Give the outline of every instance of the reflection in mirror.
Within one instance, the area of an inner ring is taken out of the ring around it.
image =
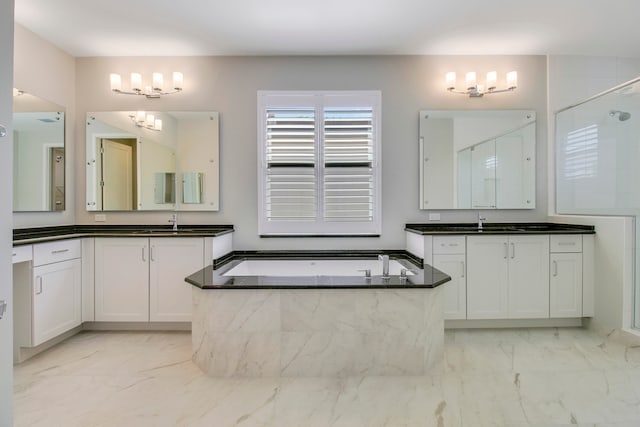
[[[87,211],[168,210],[192,210],[213,211],[218,210],[218,167],[219,123],[218,112],[142,112],[121,111],[117,112],[88,112],[86,130],[87,164]],[[154,126],[146,126],[149,116],[153,117]],[[147,117],[144,122],[138,117]]]
[[[65,153],[64,149],[65,137],[65,115],[63,107],[22,91],[14,90],[13,107],[13,124],[14,128],[13,141],[13,211],[65,211]]]
[[[535,112],[528,110],[485,110],[463,111],[447,110],[437,111],[420,111],[420,209],[535,209]]]

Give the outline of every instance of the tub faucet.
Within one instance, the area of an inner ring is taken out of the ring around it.
[[[178,231],[177,215],[178,214],[174,213],[171,218],[168,222],[172,224],[172,230],[174,231]]]
[[[483,230],[483,221],[486,221],[487,219],[485,216],[484,218],[480,212],[478,212],[478,229],[479,231]]]
[[[387,255],[380,255],[379,254],[378,259],[382,261],[383,265],[383,270],[382,274],[383,278],[388,278],[389,276],[389,256]]]

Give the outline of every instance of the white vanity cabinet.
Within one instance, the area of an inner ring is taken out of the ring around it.
[[[199,270],[204,268],[204,238],[150,238],[150,292],[149,321],[191,321],[192,305],[192,286],[184,281],[185,277]]]
[[[562,318],[583,317],[583,264],[582,235],[560,235],[551,237],[550,246],[550,318]]]
[[[487,236],[467,236],[467,319],[528,319],[549,317],[549,235],[521,235],[515,236],[487,235]]]
[[[81,257],[81,244],[79,239],[73,239],[33,245],[33,263],[31,287],[31,335],[30,346],[37,346],[81,324],[81,306],[82,302],[81,287],[82,276]]]
[[[95,321],[141,322],[156,321],[190,321],[192,304],[191,295],[191,286],[183,281],[185,277],[204,267],[205,260],[204,237],[164,237],[152,238],[133,237],[129,238],[95,238]]]
[[[466,247],[465,236],[434,236],[432,242],[433,260],[432,265],[451,277],[451,281],[444,285],[444,319],[466,319],[467,314],[466,289]]]

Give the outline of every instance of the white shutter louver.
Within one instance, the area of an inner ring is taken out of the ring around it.
[[[315,221],[317,209],[316,173],[315,169],[316,155],[315,142],[316,138],[315,109],[267,108],[266,115],[266,212],[268,221]]]
[[[568,133],[565,147],[564,174],[566,180],[572,180],[593,177],[597,175],[598,161],[598,125],[591,125]]]
[[[380,123],[381,95],[379,91],[258,91],[258,150],[260,162],[259,179],[259,206],[258,229],[261,236],[326,236],[364,236],[379,235],[381,230],[380,169]]]
[[[374,176],[373,113],[372,108],[325,108],[324,113],[324,177],[323,181],[324,197],[324,217],[326,221],[372,221],[374,208]]]

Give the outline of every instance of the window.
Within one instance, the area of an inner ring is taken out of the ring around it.
[[[334,92],[258,92],[259,210],[259,234],[264,235],[379,235],[381,230],[380,205],[380,91]]]
[[[597,175],[598,161],[598,126],[594,124],[583,128],[568,132],[564,149],[565,154],[564,163],[564,176],[566,180],[572,180],[588,178],[592,178]]]

